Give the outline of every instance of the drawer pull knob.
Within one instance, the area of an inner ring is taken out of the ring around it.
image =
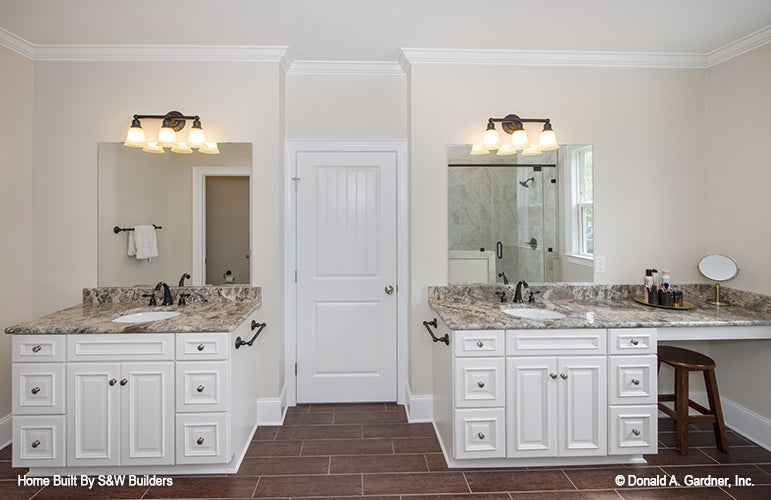
[[[36,440],[32,442],[31,445],[32,448],[36,448],[41,444],[40,440]]]
[[[552,379],[556,379],[557,378],[557,374],[555,372],[551,372],[549,375]]]
[[[639,436],[640,434],[640,430],[636,429],[638,428],[634,428],[633,427],[632,432],[635,436]]]
[[[33,345],[32,351],[35,353],[39,352],[42,349],[40,345],[35,345],[34,347]]]
[[[482,348],[484,345],[485,344],[481,341],[477,341],[476,345],[477,345],[478,348]]]
[[[199,385],[196,389],[199,393],[204,391],[204,385]]]
[[[640,384],[640,380],[636,378],[632,378],[634,379],[631,379],[631,383],[635,385],[639,385]]]
[[[199,344],[197,347],[198,351],[203,351],[205,348],[204,344]]]
[[[112,386],[116,384],[117,380],[114,378],[113,378],[108,381],[108,382],[110,386]]]
[[[632,338],[630,341],[631,344],[636,346],[637,344],[638,346],[639,342],[636,338]]]
[[[563,380],[567,380],[568,376],[566,373],[561,373],[560,376]]]
[[[481,381],[477,381],[479,382],[477,384],[479,388],[483,388],[485,387],[485,383]]]
[[[127,384],[128,380],[126,378],[122,378],[124,379],[121,379],[120,384],[121,386],[125,386]]]
[[[31,393],[34,394],[38,394],[36,393],[40,392],[40,388],[38,387],[34,387],[31,389]]]
[[[196,442],[197,442],[198,445],[202,445],[204,443],[204,439],[203,437],[199,437]]]
[[[480,440],[486,439],[485,438],[485,434],[481,432],[480,431],[477,435]]]

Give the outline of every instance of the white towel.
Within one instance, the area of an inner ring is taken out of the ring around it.
[[[129,231],[128,240],[128,256],[136,256],[137,259],[148,259],[158,257],[158,250],[155,229],[153,225],[140,225],[134,227],[134,231]]]

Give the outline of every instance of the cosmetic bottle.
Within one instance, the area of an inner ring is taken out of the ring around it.
[[[649,302],[649,292],[652,286],[652,269],[645,269],[643,297],[645,302]]]

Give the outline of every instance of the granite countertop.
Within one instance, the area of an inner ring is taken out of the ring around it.
[[[83,303],[5,329],[7,334],[78,334],[153,333],[218,332],[233,330],[261,305],[261,287],[235,285],[231,286],[209,286],[169,287],[176,302],[180,292],[191,294],[184,306],[148,306],[147,298],[143,298],[141,294],[148,293],[153,289],[140,287],[126,288],[105,288],[83,289]],[[137,312],[179,310],[181,315],[169,319],[139,323],[117,323],[110,321],[118,316]],[[163,293],[155,292],[160,304]]]
[[[690,310],[671,310],[656,308],[634,302],[632,297],[642,294],[642,288],[634,285],[613,285],[579,286],[548,285],[530,288],[541,292],[535,303],[513,304],[502,304],[493,293],[507,288],[502,286],[459,286],[431,287],[429,291],[429,304],[449,328],[454,330],[501,329],[607,328],[741,326],[771,326],[771,297],[734,290],[729,291],[721,287],[721,298],[731,302],[731,307],[715,307],[704,303],[710,297],[711,287],[702,285],[683,286],[686,300],[698,306]],[[508,315],[501,311],[501,305],[512,307],[536,308],[552,310],[565,314],[565,318],[550,320],[538,320],[524,319]],[[508,293],[509,301],[514,292]]]

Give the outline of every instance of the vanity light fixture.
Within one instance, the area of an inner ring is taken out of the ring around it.
[[[134,115],[124,143],[124,146],[142,148],[144,152],[157,153],[164,153],[166,148],[171,148],[172,152],[183,154],[192,153],[194,148],[205,154],[218,154],[219,150],[216,142],[206,142],[206,137],[198,115],[187,116],[177,111],[171,111],[163,115]],[[163,120],[156,142],[149,142],[140,121],[144,119],[156,119]],[[186,120],[194,120],[186,141],[181,141],[176,135],[186,126]]]
[[[523,154],[538,154],[543,151],[558,149],[559,146],[549,118],[521,118],[515,114],[510,114],[502,118],[489,118],[483,139],[482,144],[474,145],[471,154],[484,154],[492,150],[498,150],[497,155],[505,155],[514,154],[522,149]],[[531,144],[524,128],[524,123],[532,122],[544,123],[538,144]],[[512,135],[511,143],[502,145],[494,123],[501,123],[501,128],[508,134]]]

